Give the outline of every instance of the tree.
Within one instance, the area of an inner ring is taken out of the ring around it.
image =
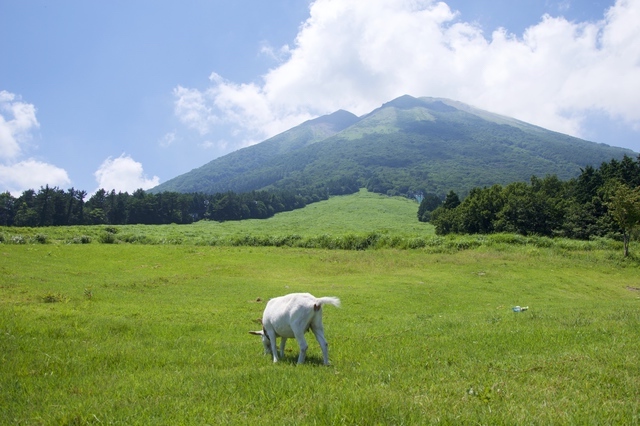
[[[622,230],[623,235],[624,253],[624,257],[629,256],[629,242],[631,234],[636,227],[640,224],[640,186],[632,189],[628,186],[619,182],[613,182],[610,199],[607,204],[610,214]]]
[[[598,196],[598,189],[604,184],[604,179],[600,170],[597,170],[591,166],[587,166],[586,168],[581,170],[581,173],[578,178],[572,181],[573,187],[573,198],[579,203],[586,203],[591,201],[593,197]]]
[[[16,200],[15,205],[16,213],[14,219],[14,225],[16,226],[33,227],[38,226],[38,214],[35,208],[36,192],[32,189],[24,191],[20,197]]]
[[[422,222],[429,222],[431,212],[443,204],[442,199],[435,194],[427,193],[422,199],[419,206],[418,213],[418,220]]]
[[[459,232],[460,224],[460,212],[457,208],[451,209],[445,208],[444,206],[440,206],[432,212],[431,211],[430,222],[435,228],[436,235],[444,235]]]
[[[54,221],[53,216],[55,212],[55,206],[53,200],[53,193],[58,188],[50,188],[47,183],[46,187],[41,187],[35,198],[35,206],[39,219],[38,226],[52,226]]]
[[[0,194],[0,226],[12,226],[13,224],[15,213],[15,200],[8,191]]]
[[[494,226],[498,212],[503,209],[504,203],[503,187],[497,184],[487,188],[475,188],[471,190],[467,198],[456,208],[460,213],[460,225],[458,232],[463,233],[474,234],[478,233],[485,234],[491,233],[495,231]]]
[[[88,193],[83,190],[75,190],[73,187],[68,190],[66,220],[67,224],[70,225],[84,224],[84,199]]]
[[[574,200],[567,204],[565,217],[562,226],[562,235],[566,237],[587,240],[593,236],[605,237],[614,233],[617,228],[612,218],[607,212],[607,207],[600,196],[594,196],[589,202],[579,203]]]
[[[499,212],[497,213],[494,225],[497,232],[514,232],[522,235],[535,234],[549,235],[552,231],[540,226],[539,222],[547,222],[543,218],[545,213],[538,198],[532,188],[522,182],[510,183],[505,187],[503,192],[504,198],[504,204]]]
[[[453,209],[457,207],[461,203],[458,195],[452,190],[446,195],[446,196],[445,200],[443,204],[443,207],[447,209]]]
[[[497,232],[514,232],[524,235],[532,234],[549,236],[562,228],[562,220],[565,211],[563,199],[564,187],[561,181],[554,176],[548,176],[543,179],[532,177],[530,186],[522,182],[511,183],[504,188],[502,195],[504,202],[503,206],[497,215],[494,225]]]

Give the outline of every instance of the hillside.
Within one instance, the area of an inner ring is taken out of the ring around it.
[[[214,193],[227,191],[242,192],[265,189],[289,189],[295,191],[314,191],[325,190],[330,194],[350,193],[363,186],[374,192],[395,195],[410,195],[417,192],[447,193],[450,189],[463,194],[472,188],[528,180],[532,175],[541,176],[553,174],[564,180],[577,176],[586,165],[598,166],[603,162],[626,155],[636,157],[632,151],[587,141],[544,129],[515,119],[491,113],[451,100],[435,98],[402,96],[361,117],[342,111],[306,122],[259,144],[232,153],[212,161],[199,168],[170,180],[152,189],[154,193],[165,191]]]
[[[274,177],[270,179],[270,163],[311,145],[326,139],[351,125],[359,120],[357,116],[346,111],[341,110],[331,114],[307,121],[291,129],[258,144],[238,150],[214,160],[203,166],[168,181],[154,188],[149,192],[156,193],[166,191],[172,191],[185,193],[192,192],[212,193],[229,191],[244,192],[260,189],[264,186],[262,182],[265,178],[271,182],[277,180],[278,172],[273,172]],[[262,171],[257,179],[252,175],[257,169]]]
[[[143,242],[147,244],[181,244],[210,245],[213,241],[220,245],[231,244],[247,236],[258,238],[277,236],[288,238],[294,235],[307,240],[328,234],[332,238],[350,234],[363,235],[374,233],[400,238],[414,238],[434,235],[433,225],[416,221],[417,202],[401,197],[388,197],[362,190],[353,194],[335,197],[308,205],[304,208],[279,213],[266,219],[250,219],[239,221],[216,222],[212,221],[200,221],[187,225],[178,225],[174,224],[158,226],[140,225],[119,225],[111,228],[116,230],[112,237],[119,242]],[[0,226],[0,243],[18,242],[38,242],[38,236],[46,235],[46,242],[54,244],[68,244],[84,237],[85,241],[97,244],[104,240],[106,231],[103,225],[90,226],[9,227]]]

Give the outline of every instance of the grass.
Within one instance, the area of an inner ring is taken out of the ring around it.
[[[621,243],[608,240],[580,241],[506,235],[436,237],[431,226],[415,221],[416,202],[362,192],[353,196],[338,197],[263,221],[201,222],[192,225],[0,229],[0,424],[286,424],[638,424],[640,405],[640,264],[635,257],[623,259]],[[289,341],[285,359],[274,366],[257,337],[249,335],[269,298],[298,291],[341,297],[343,308],[326,307],[324,318],[332,365],[324,368],[320,348],[310,335],[307,363],[297,367],[297,342]],[[335,248],[354,248],[373,235],[375,241],[359,250],[332,250],[302,247],[312,241],[328,241]],[[530,307],[526,312],[512,312],[515,305]],[[289,244],[264,244],[280,240]]]
[[[513,245],[510,250],[481,246],[448,254],[414,250],[340,251],[290,248],[128,244],[50,245],[0,245],[0,423],[5,424],[487,424],[637,424],[640,405],[640,298],[637,263],[621,263],[607,250],[569,251]],[[320,349],[311,336],[307,364],[296,367],[297,343],[289,342],[284,362],[274,365],[248,330],[255,329],[267,298],[297,291],[341,297],[343,308],[326,307],[324,319],[332,366],[324,368]],[[530,306],[527,312],[513,313],[514,305]]]
[[[84,244],[111,243],[163,244],[224,245],[301,245],[309,241],[341,241],[346,236],[358,239],[374,234],[380,237],[394,237],[398,242],[435,235],[432,225],[416,221],[418,205],[415,201],[400,197],[389,197],[363,191],[353,195],[333,197],[328,200],[312,204],[303,209],[278,214],[269,219],[222,222],[200,221],[190,225],[164,225],[84,226],[29,228],[0,227],[0,242],[11,244],[47,243]]]
[[[622,243],[605,239],[585,241],[507,234],[460,236],[450,235],[444,237],[436,236],[432,224],[418,222],[416,217],[418,205],[415,201],[400,197],[388,197],[362,190],[357,194],[333,197],[328,200],[312,204],[303,209],[278,214],[269,219],[222,222],[200,221],[190,225],[154,225],[44,227],[38,228],[0,227],[0,243],[11,245],[32,244],[56,245],[63,244],[123,244],[219,246],[258,246],[361,250],[368,249],[420,249],[436,253],[449,253],[484,246],[508,251],[512,245],[544,248],[552,246],[562,250],[622,250]]]

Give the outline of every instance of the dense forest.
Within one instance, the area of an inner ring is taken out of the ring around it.
[[[45,186],[38,191],[30,190],[24,191],[17,199],[7,192],[0,194],[0,226],[27,226],[27,227],[106,224],[111,225],[138,224],[185,224],[204,219],[220,221],[270,217],[276,213],[301,208],[308,204],[329,198],[328,190],[314,192],[264,191],[256,191],[238,194],[233,192],[211,194],[166,192],[155,194],[148,193],[140,189],[131,194],[100,189],[85,201],[88,193],[72,188],[66,191],[59,188]]]
[[[515,182],[505,186],[499,185],[473,189],[461,202],[455,192],[449,192],[443,203],[433,196],[425,196],[421,203],[418,213],[419,220],[432,222],[438,234],[458,233],[469,234],[504,232],[585,239],[596,237],[622,237],[627,245],[630,232],[640,223],[640,155],[636,161],[626,155],[621,161],[615,160],[603,164],[597,169],[593,167],[583,168],[579,177],[566,181],[561,181],[556,176],[532,177],[529,183]]]

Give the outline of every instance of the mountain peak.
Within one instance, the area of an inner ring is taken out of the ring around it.
[[[448,99],[442,98],[423,97],[417,98],[407,95],[403,95],[395,99],[382,105],[382,106],[368,115],[372,115],[374,112],[388,108],[394,108],[398,110],[407,110],[417,108],[424,108],[428,110],[439,112],[454,112],[459,110],[455,105],[456,103]]]
[[[383,104],[379,109],[387,108],[391,107],[399,109],[409,109],[417,107],[424,107],[424,102],[417,98],[413,97],[409,95],[403,95],[399,97],[394,99],[393,100]]]
[[[341,109],[336,112],[309,120],[302,124],[325,124],[329,125],[334,132],[338,132],[356,123],[360,119],[356,115],[352,113]]]
[[[451,190],[463,194],[473,188],[528,180],[533,176],[557,175],[561,180],[577,176],[583,167],[638,154],[630,150],[590,142],[544,129],[509,117],[496,114],[448,99],[403,95],[360,117],[343,110],[308,121],[260,143],[216,159],[193,171],[169,180],[149,192],[171,191],[212,193],[229,191],[240,192],[278,188],[299,192],[314,191],[324,187],[329,194],[364,186],[373,191],[387,194],[408,195],[417,192],[444,194]]]

